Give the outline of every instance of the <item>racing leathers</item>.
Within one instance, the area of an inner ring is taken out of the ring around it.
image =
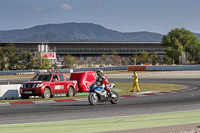
[[[110,89],[109,90],[110,84],[106,76],[104,75],[102,75],[98,74],[96,80],[95,84],[97,85],[100,84],[100,87],[103,89],[107,90],[111,95],[112,97],[112,93]]]
[[[95,84],[98,85],[99,83],[103,90],[105,88],[107,84],[111,85],[110,84],[106,76],[104,75],[102,75],[98,74],[96,80]]]

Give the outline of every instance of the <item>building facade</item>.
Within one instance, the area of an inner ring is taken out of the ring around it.
[[[102,55],[106,55],[108,57],[108,61],[111,62],[112,55],[117,55],[121,58],[117,58],[124,61],[128,63],[129,57],[135,54],[139,54],[140,52],[145,51],[151,54],[155,52],[156,54],[161,56],[165,54],[165,48],[158,42],[44,42],[12,42],[10,43],[14,44],[18,51],[19,52],[22,50],[32,51],[30,52],[34,53],[38,50],[39,52],[38,45],[48,45],[48,51],[51,52],[56,52],[57,61],[58,65],[62,65],[63,57],[65,55],[71,55],[75,57],[77,62],[79,61],[79,64],[85,64],[83,65],[92,64],[96,64],[100,59]],[[2,42],[1,41],[0,46],[8,46],[8,42]]]

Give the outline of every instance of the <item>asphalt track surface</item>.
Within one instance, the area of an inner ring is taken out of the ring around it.
[[[139,81],[143,83],[171,83],[197,86],[198,89],[191,91],[187,91],[178,93],[158,95],[139,97],[125,98],[121,98],[118,104],[114,105],[107,103],[102,103],[97,106],[92,106],[86,101],[81,102],[81,101],[62,103],[56,103],[44,104],[36,105],[38,104],[28,105],[6,106],[0,107],[0,125],[11,124],[29,123],[38,122],[60,121],[67,120],[73,120],[86,119],[97,118],[114,117],[121,116],[138,115],[160,113],[173,112],[200,109],[200,79],[189,79],[183,78],[185,79],[140,79]],[[120,79],[117,78],[109,79],[112,83],[121,82],[127,83],[132,82],[132,79],[128,79],[124,78]],[[16,83],[20,83],[28,79],[23,79],[13,80],[7,79],[5,80],[0,80],[0,84],[4,84],[5,82]]]

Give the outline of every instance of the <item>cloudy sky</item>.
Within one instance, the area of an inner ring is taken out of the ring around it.
[[[155,32],[163,34],[167,34],[170,30],[177,27],[179,28],[183,27],[193,32],[200,33],[200,0],[0,0],[0,30],[20,29],[29,28],[37,25],[48,24],[54,24],[70,22],[75,22],[80,23],[85,22],[99,24],[107,28],[123,32],[127,32],[146,31]]]

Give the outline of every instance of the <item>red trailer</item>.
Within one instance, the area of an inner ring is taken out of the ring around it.
[[[91,84],[95,83],[96,79],[96,73],[93,71],[89,71],[85,72],[77,72],[71,73],[70,81],[71,80],[76,80],[78,83],[79,92],[84,92],[89,91],[89,88]]]

